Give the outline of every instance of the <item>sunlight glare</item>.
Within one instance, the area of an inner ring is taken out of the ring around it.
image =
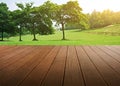
[[[83,9],[83,11],[88,13],[89,11],[89,13],[93,11],[93,10],[102,11],[108,9],[115,11],[120,11],[120,4],[119,6],[120,1],[118,0],[78,0],[80,5]]]

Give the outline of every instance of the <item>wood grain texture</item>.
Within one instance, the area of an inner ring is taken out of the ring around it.
[[[120,86],[120,46],[0,46],[0,86]]]

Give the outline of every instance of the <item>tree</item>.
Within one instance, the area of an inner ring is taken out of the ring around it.
[[[30,10],[29,18],[29,22],[28,22],[31,29],[30,30],[30,31],[33,35],[33,41],[37,41],[36,34],[36,30],[38,29],[35,29],[39,27],[38,26],[39,14],[37,16],[37,11],[38,13],[37,8],[32,8],[31,12]]]
[[[7,5],[4,3],[0,3],[0,30],[1,34],[0,32],[1,36],[2,39],[0,40],[3,41],[4,39],[4,35],[2,34],[8,30],[9,20],[9,13]]]
[[[22,41],[21,37],[22,33],[22,29],[24,21],[22,18],[24,14],[19,10],[16,10],[12,12],[12,18],[14,22],[16,29],[17,29],[16,32],[19,33],[19,41]]]
[[[65,4],[56,6],[58,7],[57,8],[57,9],[55,13],[56,13],[56,15],[54,19],[59,25],[60,23],[62,27],[63,37],[62,39],[65,40],[65,34],[64,30],[65,28],[65,24],[70,22],[74,23],[75,22],[80,22],[81,18],[83,18],[83,16],[81,12],[82,10],[82,8],[80,8],[78,2],[76,1],[70,1]]]
[[[39,17],[39,25],[38,30],[41,35],[53,34],[54,32],[54,30],[52,26],[53,22],[52,20],[54,15],[55,6],[57,6],[55,4],[49,1],[46,2],[38,8],[39,10],[38,9]]]
[[[91,29],[92,28],[97,28],[102,26],[104,22],[103,21],[101,15],[101,13],[96,11],[95,9],[89,16],[88,14],[89,18],[89,21]]]
[[[74,22],[69,22],[66,24],[65,25],[65,29],[76,29],[85,30],[90,28],[88,17],[88,15],[86,14],[82,14],[81,12],[81,20],[77,22],[72,23]]]
[[[14,17],[14,13],[15,12],[11,11],[9,13],[9,23],[8,28],[9,26],[8,32],[10,35],[11,36],[15,36],[17,32],[16,23]]]
[[[103,27],[104,26],[112,25],[114,20],[116,19],[113,19],[113,15],[114,15],[112,11],[110,10],[104,10],[101,14],[102,19],[104,23]]]
[[[91,29],[92,28],[99,28],[114,24],[120,24],[120,20],[119,19],[120,17],[119,16],[120,12],[114,12],[110,10],[105,10],[102,12],[98,12],[95,10],[90,14],[88,14],[89,21]]]
[[[25,5],[21,3],[16,3],[16,4],[20,9],[21,10],[16,10],[17,14],[16,12],[17,16],[16,14],[17,19],[16,17],[17,20],[16,21],[19,27],[19,37],[20,35],[19,39],[20,37],[19,41],[23,41],[21,40],[21,36],[22,30],[21,29],[25,27],[27,27],[27,25],[30,20],[30,11],[33,5],[32,1],[31,3],[25,3]]]

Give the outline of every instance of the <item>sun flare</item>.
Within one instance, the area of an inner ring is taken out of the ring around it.
[[[90,13],[94,10],[101,11],[108,9],[114,11],[120,11],[120,4],[119,6],[120,1],[118,0],[78,0],[80,5],[83,9],[83,11],[88,13],[89,11]]]

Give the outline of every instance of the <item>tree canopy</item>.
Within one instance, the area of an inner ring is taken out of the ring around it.
[[[56,24],[61,24],[63,33],[63,38],[61,39],[65,40],[65,34],[64,30],[65,28],[65,24],[73,22],[71,23],[79,23],[83,17],[82,16],[82,11],[81,13],[82,9],[79,5],[77,1],[70,1],[65,4],[55,6],[57,7],[55,8],[57,8],[55,12],[55,15],[53,19],[54,20],[58,23]]]
[[[4,32],[9,32],[9,25],[10,27],[9,18],[10,20],[9,15],[9,11],[7,6],[6,3],[0,3],[0,35],[2,39],[1,38],[2,42],[4,37]]]
[[[95,10],[90,14],[88,14],[88,16],[90,27],[91,29],[96,28],[104,27],[109,25],[116,24],[120,24],[120,12],[114,12],[110,10],[104,10],[103,12],[99,12]]]
[[[82,13],[82,9],[79,4],[78,1],[68,1],[67,3],[59,5],[59,4],[54,3],[49,0],[48,0],[41,5],[36,7],[33,6],[34,3],[33,2],[27,3],[16,3],[17,9],[13,11],[8,10],[7,4],[5,3],[0,3],[0,37],[3,39],[1,39],[2,41],[5,36],[4,34],[10,34],[10,36],[17,35],[19,35],[21,41],[21,35],[24,34],[32,34],[33,36],[33,41],[37,41],[36,34],[44,35],[53,34],[55,29],[54,28],[56,27],[53,27],[53,23],[57,23],[55,24],[61,26],[62,34],[62,39],[64,40],[66,39],[64,30],[67,28],[72,28],[70,29],[77,28],[83,30],[87,29],[91,29],[95,28],[104,27],[113,24],[120,24],[120,12],[114,12],[110,10],[105,10],[102,12],[98,12],[95,10],[91,13],[90,14],[86,14]]]

